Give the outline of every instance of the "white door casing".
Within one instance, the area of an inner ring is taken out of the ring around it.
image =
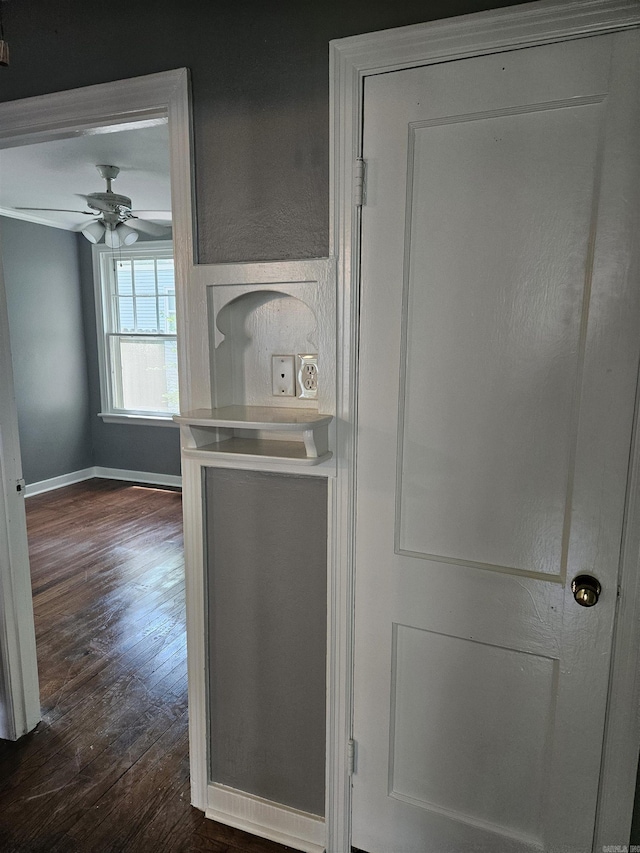
[[[338,557],[347,568],[341,577],[339,606],[344,606],[347,629],[352,599],[353,520],[347,514],[354,487],[356,386],[349,378],[357,376],[357,359],[359,294],[352,284],[359,279],[359,216],[352,203],[351,188],[356,156],[361,155],[362,86],[374,74],[464,56],[480,55],[513,47],[575,38],[587,33],[624,29],[638,24],[638,8],[633,4],[549,4],[543,3],[370,36],[344,40],[333,45],[334,153],[333,180],[335,204],[334,235],[340,257],[339,276],[341,293],[342,377],[340,408],[345,462],[338,485]],[[627,524],[622,560],[622,605],[614,636],[618,651],[613,662],[609,709],[596,844],[626,842],[633,800],[633,783],[637,758],[638,728],[635,714],[638,631],[633,628],[635,569],[637,562],[637,524]],[[348,705],[343,714],[333,716],[335,752],[333,793],[333,819],[329,816],[330,851],[348,850],[349,787],[346,778],[346,743],[351,732]],[[348,629],[334,643],[334,689],[349,693],[350,635]],[[406,633],[398,626],[395,636],[395,654],[412,654]],[[372,204],[377,190],[376,164],[368,162],[368,205]],[[361,749],[356,765],[356,785],[366,757]],[[380,431],[388,410],[395,407],[386,400],[382,420],[374,429]],[[379,487],[385,480],[379,470],[385,467],[376,460]],[[367,281],[363,279],[363,301],[367,295]],[[638,259],[627,256],[632,269]],[[596,95],[593,104],[584,103],[585,108],[596,108]],[[631,500],[637,507],[637,498],[632,491]],[[445,649],[447,660],[455,652]],[[626,407],[633,405],[633,391]]]
[[[13,374],[1,250],[0,244],[0,534],[0,738],[14,740],[32,730],[40,720],[39,689],[24,502],[24,484],[22,479],[17,416],[13,384]]]

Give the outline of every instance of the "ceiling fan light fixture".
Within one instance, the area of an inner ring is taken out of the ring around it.
[[[119,223],[116,227],[115,231],[119,239],[121,244],[127,246],[131,245],[137,241],[140,235],[133,229],[124,223]]]
[[[102,222],[97,221],[93,221],[81,229],[81,232],[86,239],[91,243],[96,244],[102,240],[103,236],[105,236],[105,227]]]
[[[91,193],[87,195],[77,194],[85,200],[89,210],[78,210],[55,208],[16,206],[14,210],[25,210],[41,212],[84,214],[92,217],[92,221],[87,225],[79,229],[88,241],[94,244],[99,243],[104,237],[107,244],[112,248],[131,245],[139,239],[139,232],[149,235],[166,238],[171,230],[171,212],[161,210],[139,211],[132,213],[132,202],[130,197],[114,193],[111,188],[112,182],[117,176],[120,170],[117,166],[101,164],[96,167],[100,175],[107,183],[106,191]],[[0,0],[0,11],[4,1]],[[161,224],[150,220],[161,220]],[[0,31],[0,47],[2,37]]]
[[[111,248],[116,249],[121,246],[121,240],[116,228],[107,225],[105,232],[105,243]]]

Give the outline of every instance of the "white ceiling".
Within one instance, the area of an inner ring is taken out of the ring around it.
[[[68,230],[76,230],[92,221],[90,216],[79,213],[66,213],[15,211],[18,206],[87,210],[85,201],[77,195],[105,191],[106,185],[96,170],[97,163],[119,166],[120,172],[112,187],[113,191],[131,198],[134,211],[167,211],[171,210],[168,132],[166,120],[161,119],[123,130],[114,129],[53,141],[0,150],[0,214]],[[160,221],[158,217],[144,216],[152,221]]]

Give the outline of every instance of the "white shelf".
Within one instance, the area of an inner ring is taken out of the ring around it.
[[[183,453],[191,458],[207,459],[213,456],[240,456],[244,458],[264,461],[293,463],[301,465],[316,465],[330,458],[332,454],[328,449],[328,427],[334,416],[318,414],[315,410],[256,406],[243,406],[235,405],[211,410],[201,409],[174,416],[174,420],[181,425],[183,434]],[[289,437],[285,439],[264,439],[263,432],[284,433]],[[257,434],[251,437],[244,434],[253,430]]]
[[[203,426],[267,430],[292,431],[301,431],[329,424],[332,419],[332,415],[321,415],[312,409],[288,409],[276,407],[250,406],[233,405],[217,409],[207,410],[201,409],[174,416],[174,420],[180,424]]]
[[[294,462],[304,466],[316,465],[331,458],[333,453],[329,452],[317,457],[307,457],[304,442],[278,441],[259,439],[230,438],[226,441],[214,443],[190,450],[185,449],[184,453],[188,458],[201,459],[208,459],[213,455],[227,457],[234,454],[239,455],[248,460],[271,462]]]

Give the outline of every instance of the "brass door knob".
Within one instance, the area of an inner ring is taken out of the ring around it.
[[[576,602],[582,606],[587,607],[592,607],[598,602],[601,591],[601,586],[597,579],[589,575],[579,575],[572,581],[571,588]]]

